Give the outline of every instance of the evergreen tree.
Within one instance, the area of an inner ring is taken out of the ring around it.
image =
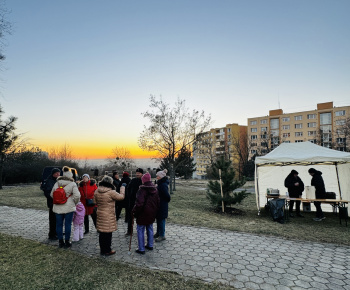
[[[246,182],[243,180],[235,180],[235,172],[232,165],[231,161],[227,161],[223,158],[216,161],[212,166],[212,171],[213,177],[217,180],[213,181],[209,181],[207,187],[207,197],[214,206],[221,208],[223,200],[224,204],[224,208],[233,204],[240,203],[248,194],[245,190],[240,192],[232,192],[236,189],[242,186]],[[219,178],[219,169],[221,169],[221,175],[222,185],[223,197],[222,199]]]
[[[188,179],[192,177],[192,173],[196,170],[196,164],[192,161],[194,161],[191,151],[185,148],[184,148],[179,154],[175,160],[175,171],[178,176],[182,177],[182,176],[186,179]]]

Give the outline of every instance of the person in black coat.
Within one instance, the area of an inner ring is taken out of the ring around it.
[[[131,180],[128,172],[123,172],[122,178],[119,182],[119,175],[114,175],[114,177],[113,178],[118,176],[118,183],[117,185],[115,181],[113,184],[115,185],[116,189],[117,192],[120,193],[120,189],[123,183],[124,185],[124,182],[126,187],[130,182]],[[116,201],[116,215],[117,221],[120,217],[120,213],[121,215],[122,208],[125,208],[125,222],[128,222],[127,215],[127,210],[126,206],[127,202],[126,203],[127,199],[125,196],[125,199],[121,201]]]
[[[314,168],[310,168],[308,171],[309,173],[312,177],[311,181],[311,185],[315,187],[315,191],[316,199],[321,199],[325,198],[325,194],[326,192],[324,182],[322,176],[322,172],[318,171]],[[316,202],[315,200],[314,204],[316,208],[316,218],[313,219],[316,221],[321,221],[325,219],[323,212],[321,208],[321,202]]]
[[[126,234],[124,235],[128,236],[131,235],[132,231],[132,223],[133,219],[132,214],[132,210],[134,207],[136,199],[136,193],[138,192],[139,188],[142,184],[142,182],[141,178],[143,175],[143,169],[139,167],[136,171],[136,177],[132,179],[126,188],[126,199],[127,197],[126,204],[126,212],[128,225],[128,229]]]
[[[292,170],[290,174],[286,177],[284,184],[288,189],[289,197],[294,198],[300,198],[304,189],[304,184],[298,175],[298,173],[296,170]],[[301,217],[303,217],[300,212],[300,207],[301,201],[295,201],[296,205],[296,216]],[[289,213],[290,217],[294,217],[293,213],[294,200],[290,200],[289,203]]]
[[[160,207],[156,217],[157,221],[157,231],[155,235],[154,236],[156,242],[159,242],[165,240],[165,221],[168,216],[168,202],[169,204],[171,198],[169,192],[169,180],[167,176],[166,177],[167,170],[165,169],[162,171],[158,171],[156,175],[157,181],[157,186],[158,192],[160,199]]]
[[[49,233],[48,235],[49,239],[53,240],[57,240],[56,229],[56,216],[54,212],[53,211],[53,200],[50,195],[52,190],[52,189],[61,173],[60,169],[56,168],[52,168],[51,175],[41,184],[40,189],[44,191],[44,194],[47,199],[47,206],[49,209]]]

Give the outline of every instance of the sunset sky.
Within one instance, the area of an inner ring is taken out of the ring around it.
[[[346,0],[240,0],[202,0],[170,1],[66,0],[55,1],[41,0],[7,0],[4,4],[8,11],[7,18],[13,25],[12,34],[6,36],[3,48],[6,60],[1,63],[0,92],[0,102],[7,115],[18,116],[18,133],[24,133],[31,143],[43,149],[68,144],[72,147],[75,156],[81,158],[106,158],[115,146],[127,147],[135,158],[146,157],[150,155],[137,147],[137,140],[146,122],[141,113],[149,109],[149,94],[163,97],[165,101],[172,103],[178,98],[185,99],[187,107],[202,110],[212,115],[213,122],[212,127],[222,127],[230,123],[247,124],[247,118],[265,115],[272,109],[282,108],[286,112],[302,111],[316,109],[316,103],[333,101],[335,106],[350,106],[350,1]]]

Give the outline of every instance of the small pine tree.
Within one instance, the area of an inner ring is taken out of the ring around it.
[[[227,161],[222,158],[216,161],[212,166],[212,174],[215,180],[216,181],[209,181],[207,187],[207,198],[210,200],[211,204],[219,208],[222,206],[222,200],[224,203],[224,208],[233,204],[240,203],[248,194],[246,190],[239,192],[232,192],[236,189],[243,185],[246,182],[243,180],[239,181],[235,179],[235,173],[231,161]],[[219,169],[221,169],[221,177],[222,183],[223,197],[222,199],[219,178]]]

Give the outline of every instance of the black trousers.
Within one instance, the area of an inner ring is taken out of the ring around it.
[[[100,253],[102,254],[106,254],[111,252],[112,233],[113,232],[109,233],[100,232],[99,235]]]
[[[314,202],[314,204],[316,208],[316,217],[319,218],[323,218],[324,216],[323,212],[321,208],[321,202]]]
[[[56,215],[53,211],[53,209],[51,206],[49,209],[49,237],[55,237],[56,235]]]
[[[85,215],[84,220],[85,232],[89,232],[89,215]],[[97,214],[95,210],[94,210],[92,214],[91,213],[91,217],[93,221],[93,223],[96,229],[96,224]]]
[[[296,205],[296,213],[300,214],[300,209],[301,201],[297,201],[291,200],[289,202],[289,212],[292,213],[294,205],[295,202]]]

